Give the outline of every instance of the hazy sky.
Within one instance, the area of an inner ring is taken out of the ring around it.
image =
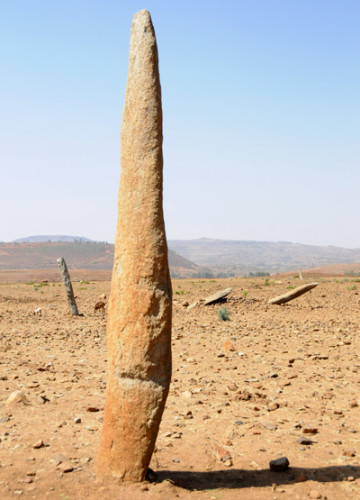
[[[120,127],[127,73],[129,36],[133,14],[145,7],[150,11],[156,32],[159,52],[164,116],[164,207],[168,239],[190,239],[204,237],[244,240],[286,241],[360,248],[360,29],[360,2],[349,0],[167,0],[0,0],[0,128],[1,218],[0,241],[41,234],[70,234],[114,242],[120,167]]]

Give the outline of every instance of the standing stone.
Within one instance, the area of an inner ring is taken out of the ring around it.
[[[64,258],[62,257],[57,260],[60,273],[62,277],[65,288],[67,295],[70,310],[71,314],[75,316],[79,316],[78,310],[75,299],[68,269]]]
[[[108,344],[108,376],[103,427],[97,457],[97,477],[102,480],[141,481],[145,478],[155,443],[170,384],[171,372],[171,324],[172,294],[167,255],[167,247],[162,208],[162,115],[157,46],[150,15],[145,9],[134,15],[130,39],[129,66],[121,133],[121,174],[118,204],[118,217],[111,291],[109,300],[107,332]]]

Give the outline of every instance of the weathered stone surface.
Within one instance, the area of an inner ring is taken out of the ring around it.
[[[105,480],[140,481],[145,478],[155,443],[169,387],[171,374],[171,318],[172,296],[162,204],[162,120],[161,97],[156,40],[150,16],[145,9],[134,15],[130,39],[129,68],[121,135],[121,175],[118,204],[118,219],[111,290],[109,299],[107,332],[108,344],[108,378],[103,426],[97,458],[97,478]]]

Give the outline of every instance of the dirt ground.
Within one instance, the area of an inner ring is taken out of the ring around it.
[[[173,341],[173,372],[171,388],[151,465],[156,474],[155,481],[132,485],[106,485],[96,482],[94,465],[102,421],[106,380],[106,314],[94,313],[94,306],[102,293],[109,294],[109,281],[73,282],[79,310],[84,316],[70,317],[64,287],[59,283],[0,282],[0,499],[17,498],[72,500],[89,499],[120,500],[157,499],[290,499],[319,498],[331,500],[360,498],[359,434],[360,330],[360,285],[354,278],[319,279],[319,287],[283,306],[269,305],[268,300],[304,283],[298,278],[288,277],[236,278],[220,280],[174,280]],[[185,306],[227,287],[233,287],[226,303],[207,306],[201,304],[190,309]],[[286,455],[291,466],[283,472],[270,471],[269,462]],[[229,322],[218,318],[220,307],[229,311]],[[38,306],[43,310],[41,315],[32,314]],[[9,397],[16,391],[17,398],[12,403]]]

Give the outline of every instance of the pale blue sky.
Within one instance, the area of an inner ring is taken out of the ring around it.
[[[164,207],[168,239],[189,239],[203,237],[243,240],[289,241],[360,248],[360,143],[359,139],[360,119],[360,2],[348,0],[249,0],[245,1],[161,0],[138,1],[134,0],[0,0],[0,101],[1,111],[0,134],[1,214],[0,241],[41,234],[71,234],[112,242],[115,234],[120,166],[119,134],[127,73],[129,35],[133,14],[144,7],[150,11],[156,31],[159,51],[164,120]]]

